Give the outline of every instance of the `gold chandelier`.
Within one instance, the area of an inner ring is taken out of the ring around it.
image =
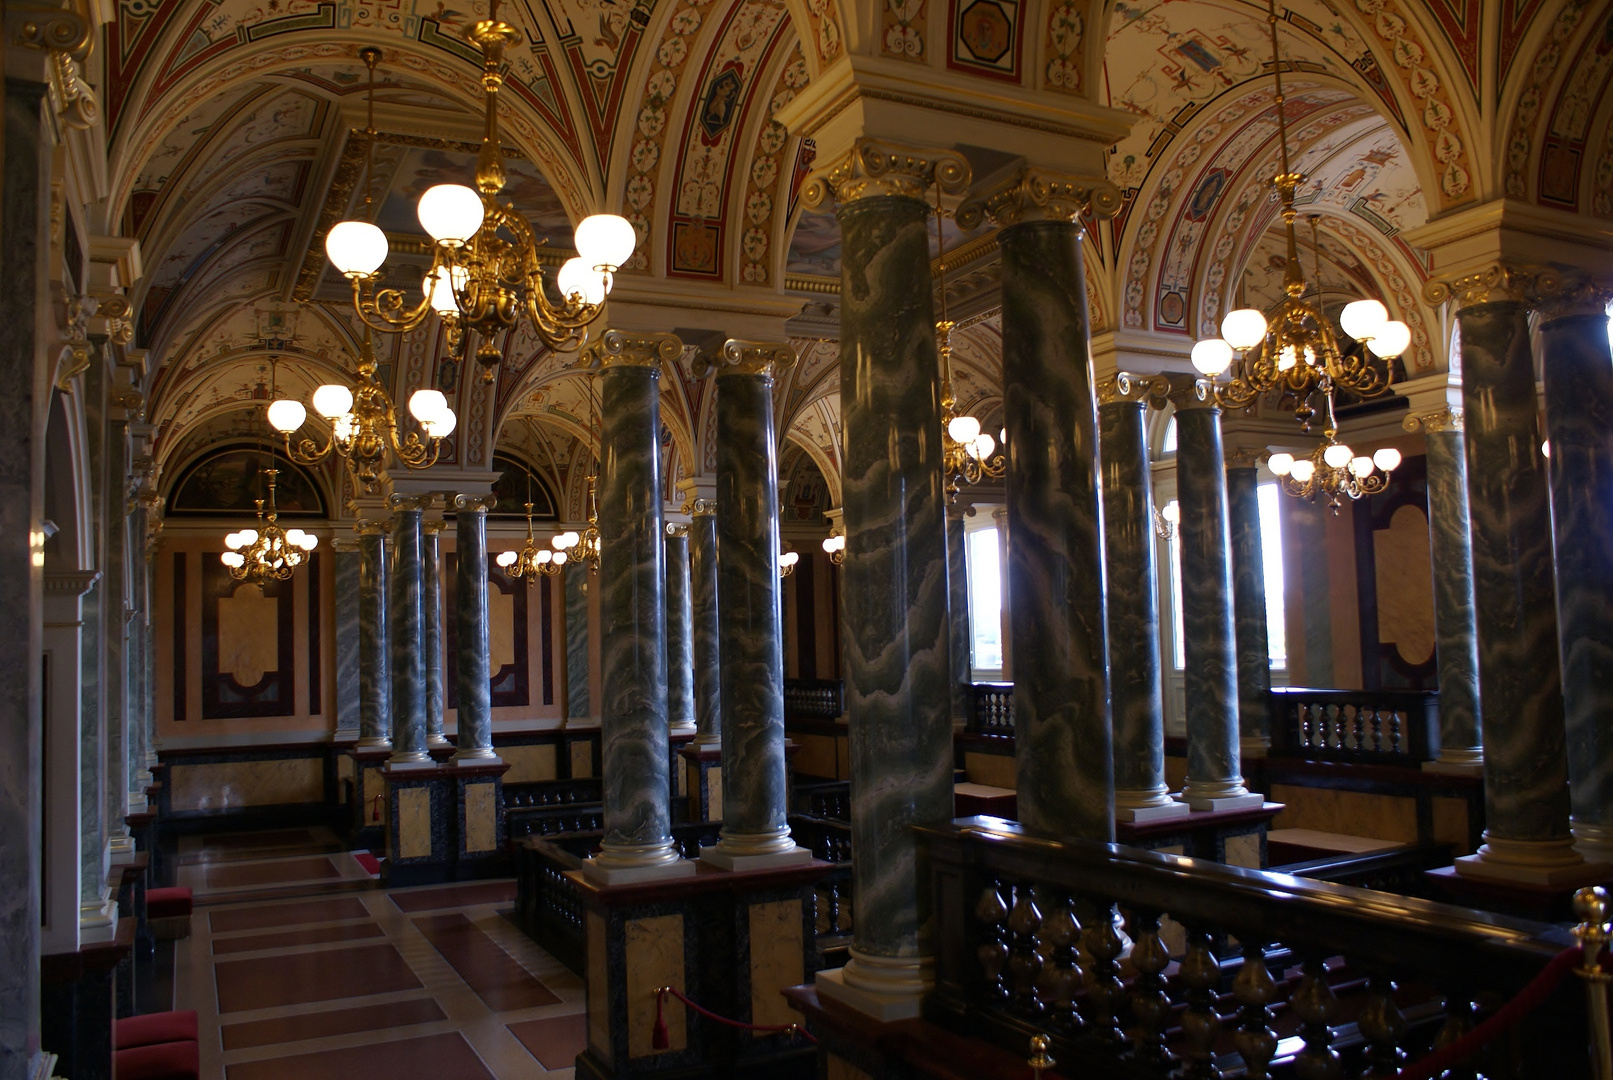
[[[370,332],[367,327],[358,364],[359,384],[355,389],[339,384],[320,385],[311,397],[314,408],[329,424],[328,438],[323,446],[306,437],[293,447],[292,437],[305,423],[308,410],[296,399],[273,400],[267,409],[269,424],[282,433],[289,458],[302,465],[316,465],[335,453],[344,459],[358,483],[372,491],[389,450],[409,469],[427,469],[438,461],[442,439],[453,432],[458,420],[441,391],[422,388],[409,397],[409,411],[427,434],[427,443],[415,432],[400,434],[397,412],[390,396],[378,380]]]
[[[831,535],[823,540],[821,546],[834,565],[841,565],[845,562],[846,538],[843,529],[836,528],[831,531]]]
[[[519,550],[507,550],[497,557],[496,562],[509,576],[519,579],[537,580],[540,575],[551,576],[559,574],[568,560],[568,552],[564,550],[553,550],[539,546],[534,539],[532,524],[533,503],[529,501],[524,504],[526,519],[526,533],[525,542]]]
[[[597,572],[600,559],[600,536],[597,526],[596,476],[588,476],[587,481],[587,527],[582,534],[570,529],[551,538],[551,544],[556,550],[554,558],[576,561],[586,566],[591,574]]]
[[[375,135],[373,108],[374,73],[380,51],[367,48],[360,53],[370,71],[370,111],[366,135],[365,217],[337,223],[326,236],[327,257],[352,282],[353,306],[366,325],[378,331],[400,333],[419,327],[434,311],[443,319],[451,349],[459,350],[466,331],[476,331],[482,340],[476,354],[484,382],[491,382],[502,358],[495,338],[525,317],[543,341],[558,352],[579,347],[587,325],[599,317],[615,271],[632,255],[638,240],[632,225],[621,216],[602,214],[586,217],[574,231],[577,256],[562,266],[555,278],[561,301],[558,305],[549,300],[538,250],[543,246],[524,215],[499,197],[506,183],[499,134],[497,105],[505,49],[521,38],[516,28],[497,18],[497,0],[493,0],[489,18],[475,23],[465,36],[482,52],[485,111],[484,132],[475,172],[475,188],[457,184],[437,184],[422,194],[417,205],[418,221],[434,241],[432,263],[422,282],[420,299],[412,301],[401,288],[378,288],[378,271],[390,251],[385,234],[371,222],[371,165]]]
[[[317,537],[298,529],[284,530],[278,525],[275,496],[277,469],[272,468],[261,471],[267,478],[267,513],[264,499],[255,500],[259,528],[244,529],[226,536],[225,545],[229,549],[219,556],[234,580],[247,581],[260,586],[270,581],[287,581],[304,559],[317,545]]]
[[[1385,490],[1390,480],[1390,474],[1401,462],[1401,453],[1393,448],[1381,448],[1370,457],[1355,454],[1348,445],[1337,441],[1337,427],[1334,415],[1333,395],[1330,389],[1325,396],[1326,423],[1323,442],[1307,457],[1297,458],[1287,453],[1272,454],[1268,461],[1268,467],[1289,495],[1314,502],[1323,498],[1335,516],[1339,513],[1342,497],[1353,500]]]
[[[1240,409],[1271,393],[1292,393],[1298,402],[1295,414],[1307,431],[1314,411],[1309,402],[1313,394],[1330,395],[1336,387],[1366,398],[1385,392],[1389,382],[1387,368],[1373,364],[1373,355],[1386,361],[1402,354],[1412,339],[1406,323],[1389,319],[1387,309],[1377,300],[1360,300],[1344,305],[1340,319],[1341,330],[1363,346],[1355,350],[1342,349],[1321,305],[1319,285],[1314,301],[1305,298],[1309,289],[1299,264],[1295,226],[1295,192],[1306,177],[1291,168],[1284,112],[1275,0],[1269,0],[1268,13],[1271,35],[1281,168],[1272,181],[1278,192],[1286,233],[1285,295],[1270,316],[1254,307],[1230,310],[1221,322],[1222,336],[1196,342],[1190,360],[1201,373],[1213,379],[1227,370],[1236,355],[1238,362],[1230,382],[1215,387],[1219,404]]]
[[[951,351],[951,335],[957,324],[947,318],[944,240],[942,221],[946,214],[941,202],[938,180],[935,212],[938,249],[938,269],[941,317],[935,324],[937,345],[941,369],[941,413],[943,458],[942,467],[948,504],[954,503],[963,484],[975,485],[987,478],[1000,478],[1005,474],[1006,462],[1003,455],[997,452],[996,440],[982,429],[978,418],[959,412],[952,384]]]

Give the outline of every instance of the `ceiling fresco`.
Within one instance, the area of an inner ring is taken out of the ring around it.
[[[1126,195],[1120,215],[1089,224],[1087,293],[1095,327],[1185,341],[1215,326],[1239,283],[1253,296],[1269,295],[1283,254],[1268,180],[1278,161],[1268,25],[1262,0],[1115,0],[1107,12],[1055,0],[1006,5],[1000,26],[965,16],[969,5],[909,0],[869,9],[841,0],[503,0],[499,14],[517,26],[502,109],[509,197],[555,248],[569,247],[573,222],[600,208],[627,214],[645,240],[625,273],[689,302],[830,304],[840,271],[840,233],[834,215],[800,210],[795,200],[817,152],[773,118],[847,51],[894,61],[956,87],[991,87],[990,93],[1086,94],[1136,120],[1108,153],[1107,175]],[[110,140],[108,229],[140,239],[144,274],[132,291],[139,346],[151,350],[147,397],[165,460],[252,413],[266,352],[253,327],[258,307],[302,298],[304,317],[279,382],[296,389],[351,368],[360,337],[344,283],[323,264],[321,231],[362,199],[349,168],[368,80],[358,49],[380,46],[375,220],[396,237],[420,237],[412,203],[427,185],[469,178],[480,125],[479,63],[461,33],[489,10],[480,0],[120,0],[96,79]],[[1504,0],[1492,10],[1478,0],[1285,0],[1277,6],[1290,145],[1301,172],[1300,214],[1321,216],[1323,289],[1381,296],[1415,331],[1407,367],[1432,371],[1444,363],[1437,321],[1419,298],[1427,263],[1403,236],[1435,216],[1501,196],[1613,218],[1613,2]],[[382,335],[375,344],[395,396],[430,385],[447,393],[462,418],[449,456],[477,468],[506,446],[552,481],[567,516],[581,509],[588,420],[586,378],[524,331],[505,336],[505,361],[492,387],[468,377],[434,320],[404,339]],[[838,360],[834,342],[798,337],[799,364],[778,385],[779,427],[794,469],[815,469],[838,500]],[[989,235],[961,236],[949,225],[947,251],[972,244],[948,284],[987,298],[960,314],[954,383],[962,405],[982,415],[1000,407],[1001,332],[988,299],[997,258]],[[714,394],[685,360],[662,384],[668,482],[713,471]],[[999,153],[968,147],[978,180],[1011,163]],[[399,252],[390,272],[409,286],[425,257]],[[717,313],[690,325],[722,325]]]

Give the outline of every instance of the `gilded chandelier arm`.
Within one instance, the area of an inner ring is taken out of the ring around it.
[[[312,438],[303,438],[294,447],[292,441],[292,432],[287,432],[283,435],[287,456],[294,462],[308,466],[317,465],[330,456],[336,449],[336,440],[332,436],[321,450]]]
[[[410,432],[400,439],[395,408],[388,408],[386,432],[390,447],[403,464],[411,469],[425,469],[435,464],[439,459],[442,441],[440,437],[432,437],[428,444],[422,441],[417,432]]]
[[[376,290],[376,275],[351,275],[355,311],[368,328],[387,333],[407,332],[420,326],[431,312],[429,297],[425,296],[411,308],[406,306],[402,289],[391,288]],[[436,272],[443,261],[438,257],[433,262],[431,272]]]

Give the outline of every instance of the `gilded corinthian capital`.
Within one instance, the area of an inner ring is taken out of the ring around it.
[[[1432,433],[1451,431],[1460,432],[1464,430],[1462,409],[1447,406],[1438,410],[1423,414],[1409,414],[1403,419],[1402,428],[1409,432],[1422,431]]]
[[[1501,261],[1464,274],[1429,281],[1424,289],[1424,298],[1433,305],[1453,300],[1458,309],[1484,303],[1503,301],[1524,302],[1548,320],[1576,314],[1602,314],[1613,295],[1613,283],[1570,268],[1547,265],[1528,265]]]
[[[1163,407],[1170,388],[1169,380],[1161,376],[1141,376],[1120,370],[1111,376],[1098,380],[1094,389],[1099,406],[1120,402],[1151,403],[1157,407]]]
[[[722,358],[717,370],[718,377],[729,374],[761,375],[771,380],[796,364],[797,357],[792,347],[786,343],[763,343],[730,339],[724,345]]]
[[[971,180],[970,166],[962,156],[951,150],[913,148],[862,137],[841,160],[815,173],[806,186],[801,197],[809,208],[818,209],[835,202],[847,203],[875,196],[902,196],[928,202],[928,190],[937,184],[947,193],[962,192]]]
[[[666,333],[608,330],[602,337],[585,348],[582,355],[582,366],[590,370],[631,366],[659,368],[662,363],[676,360],[681,354],[683,342],[674,334]]]
[[[1000,228],[1027,222],[1073,222],[1089,210],[1100,218],[1113,217],[1121,208],[1121,194],[1114,184],[1103,178],[1081,178],[1027,166],[1010,179],[965,201],[957,212],[957,226],[966,231],[975,228],[985,217]]]

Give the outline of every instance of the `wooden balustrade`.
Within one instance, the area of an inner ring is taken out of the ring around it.
[[[1270,690],[1272,755],[1326,761],[1416,765],[1437,758],[1439,750],[1439,708],[1437,691],[1348,690],[1281,687]]]
[[[1035,1033],[1049,1034],[1061,1074],[1140,1078],[1388,1077],[1473,1025],[1475,1008],[1486,1013],[1517,994],[1574,937],[1562,928],[1392,895],[1116,846],[1035,838],[1001,819],[979,818],[919,830],[929,850],[937,934],[936,985],[924,1008],[929,1023],[1022,1053]],[[1487,1049],[1482,1070],[1489,1077],[1581,1078],[1590,1075],[1582,989],[1570,978],[1514,1031]]]
[[[842,680],[784,679],[784,710],[787,719],[819,720],[835,720],[844,713],[844,693]]]
[[[1013,683],[972,683],[970,687],[970,709],[966,730],[973,734],[1014,736]]]

